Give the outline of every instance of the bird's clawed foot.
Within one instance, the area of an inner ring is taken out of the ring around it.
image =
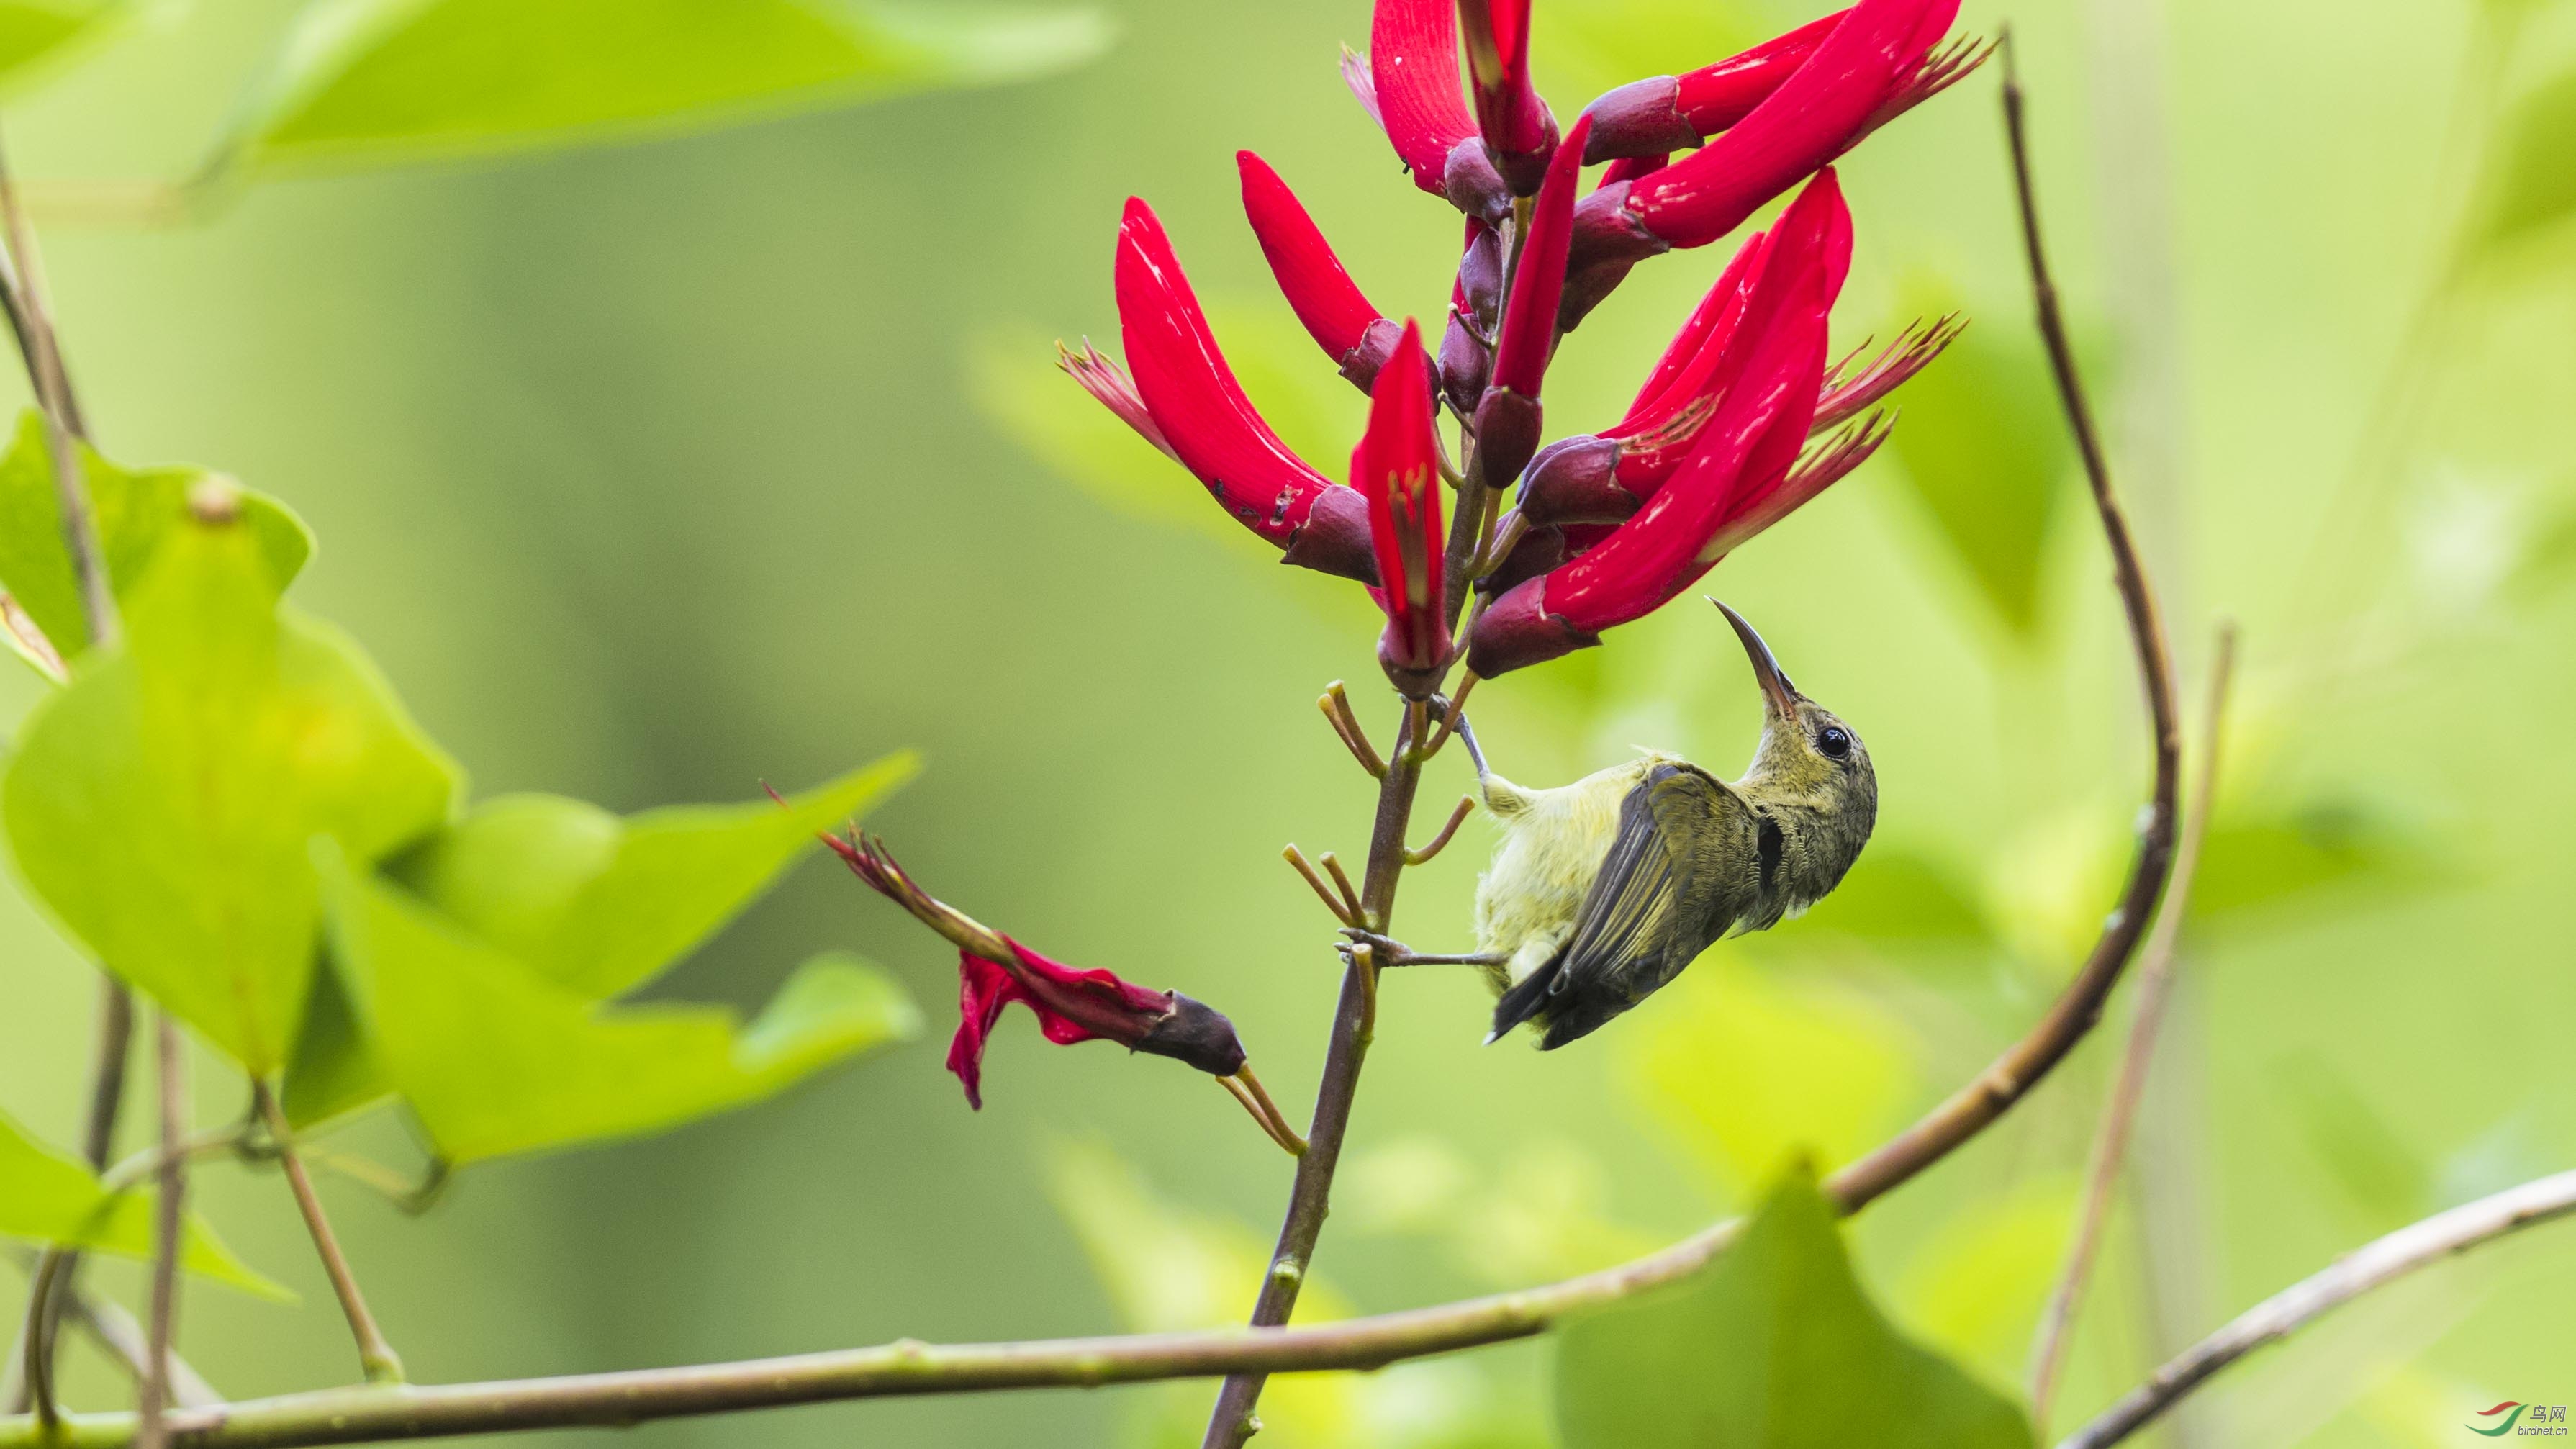
[[[1344,928],[1341,934],[1346,938],[1337,948],[1347,962],[1361,945],[1369,948],[1373,964],[1380,968],[1425,965],[1501,965],[1509,959],[1505,953],[1455,954],[1430,954],[1420,953],[1386,935],[1360,928]]]

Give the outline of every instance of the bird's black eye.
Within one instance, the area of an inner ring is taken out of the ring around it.
[[[1841,760],[1848,757],[1853,746],[1853,738],[1845,729],[1838,727],[1828,727],[1819,734],[1817,743],[1819,749],[1828,759]]]

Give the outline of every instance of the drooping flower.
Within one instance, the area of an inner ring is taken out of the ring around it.
[[[946,1064],[960,1080],[971,1108],[981,1110],[980,1075],[985,1046],[1004,1009],[1015,1001],[1030,1007],[1048,1041],[1061,1045],[1109,1039],[1134,1051],[1174,1058],[1222,1080],[1272,1136],[1296,1152],[1304,1147],[1250,1075],[1243,1046],[1225,1015],[1178,992],[1157,992],[1130,984],[1107,970],[1073,968],[1041,955],[934,898],[918,886],[875,837],[821,837],[861,880],[958,947],[961,1019]]]
[[[1586,164],[1695,148],[1742,119],[1804,63],[1849,11],[1837,11],[1719,62],[1678,76],[1655,76],[1612,89],[1586,108],[1597,121],[1587,147]]]
[[[1530,75],[1530,0],[1460,0],[1459,8],[1475,114],[1491,161],[1515,196],[1529,196],[1539,189],[1558,139],[1556,120],[1535,90]]]
[[[1880,124],[1953,81],[1983,55],[1962,50],[1933,54],[1956,14],[1957,0],[1861,0],[1814,40],[1813,48],[1748,110],[1697,152],[1638,179],[1601,187],[1577,208],[1563,320],[1570,327],[1612,289],[1636,261],[1663,251],[1709,244],[1732,231],[1756,210],[1823,167]]]
[[[1596,643],[1600,630],[1641,617],[1684,590],[1727,552],[1799,506],[1859,463],[1885,434],[1875,423],[1830,443],[1804,467],[1799,462],[1823,388],[1827,316],[1848,263],[1851,219],[1828,169],[1813,180],[1769,235],[1712,372],[1712,413],[1685,461],[1631,517],[1544,574],[1510,585],[1480,615],[1470,639],[1469,668],[1484,678]]]
[[[1416,700],[1430,697],[1449,662],[1451,647],[1445,593],[1439,452],[1428,373],[1416,324],[1408,320],[1394,354],[1375,382],[1367,428],[1351,459],[1351,485],[1368,500],[1380,586],[1376,594],[1387,619],[1379,650],[1382,667],[1400,692]]]
[[[1540,388],[1557,339],[1558,306],[1579,179],[1581,147],[1590,121],[1580,118],[1551,161],[1538,192],[1515,271],[1515,283],[1504,302],[1489,383],[1474,415],[1480,468],[1486,486],[1500,488],[1514,480],[1535,452],[1543,424]]]
[[[1370,74],[1376,117],[1419,188],[1449,200],[1462,211],[1497,225],[1510,213],[1511,193],[1484,146],[1477,121],[1464,100],[1458,63],[1458,19],[1453,0],[1377,0],[1372,19]]]
[[[1249,150],[1237,152],[1246,215],[1281,290],[1300,321],[1347,378],[1366,390],[1394,347],[1400,328],[1367,300],[1295,195],[1268,164]]]
[[[1227,512],[1263,539],[1281,548],[1283,562],[1374,583],[1365,505],[1356,493],[1317,472],[1283,444],[1246,397],[1222,354],[1158,219],[1142,199],[1130,198],[1121,227],[1115,270],[1116,292],[1133,391],[1156,432],[1146,434],[1189,469]],[[1118,401],[1102,396],[1123,418],[1137,422]]]

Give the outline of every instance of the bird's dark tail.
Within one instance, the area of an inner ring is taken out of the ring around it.
[[[1497,1002],[1491,1031],[1485,1039],[1486,1045],[1495,1042],[1517,1026],[1531,1019],[1550,1005],[1558,986],[1563,958],[1561,953],[1508,989]]]

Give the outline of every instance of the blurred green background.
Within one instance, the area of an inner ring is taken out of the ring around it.
[[[197,225],[46,227],[60,320],[100,445],[127,462],[202,462],[291,501],[322,538],[296,599],[360,636],[482,793],[551,789],[626,809],[802,784],[908,744],[929,769],[872,820],[930,888],[1048,952],[1218,1003],[1302,1122],[1337,980],[1323,918],[1277,848],[1362,850],[1371,793],[1311,710],[1328,679],[1373,680],[1373,619],[1345,585],[1279,568],[1050,370],[1053,338],[1115,340],[1108,258],[1123,197],[1156,203],[1256,401],[1329,470],[1363,411],[1278,304],[1237,209],[1231,147],[1256,148],[1296,187],[1381,307],[1437,312],[1457,221],[1411,188],[1333,73],[1337,42],[1366,40],[1367,7],[1120,0],[1113,49],[1064,76],[563,154],[258,186]],[[1962,24],[2020,39],[2050,228],[2194,696],[2222,614],[2247,642],[2224,794],[2129,1196],[2061,1400],[2069,1424],[2226,1316],[2380,1230],[2576,1159],[2571,629],[2576,629],[2576,256],[2567,227],[2576,9],[2521,0],[2356,8],[2320,0],[1971,3]],[[2144,777],[2135,688],[2111,593],[2031,339],[1990,73],[1874,138],[1845,167],[1860,243],[1837,326],[1852,340],[1958,305],[1968,338],[1907,393],[1893,449],[1710,578],[1873,748],[1885,794],[1878,839],[1845,890],[1802,923],[1714,953],[1651,1009],[1561,1055],[1479,1046],[1487,998],[1465,972],[1392,977],[1309,1312],[1385,1310],[1562,1275],[1657,1245],[1741,1204],[1793,1148],[1848,1159],[1968,1076],[2044,1007],[2109,903]],[[954,967],[935,939],[819,862],[655,990],[755,1007],[802,956],[845,945],[896,968],[930,1012],[930,1036],[759,1107],[643,1143],[477,1167],[420,1221],[341,1181],[324,1188],[385,1326],[424,1381],[574,1372],[877,1342],[1018,1337],[1233,1322],[1248,1303],[1290,1167],[1214,1089],[1105,1047],[1051,1051],[1017,1014],[997,1033],[978,1117],[940,1066]],[[2165,1436],[2191,1443],[2444,1444],[2486,1403],[2576,1397],[2576,1234],[2540,1232],[2365,1301],[2202,1396]],[[2014,1385],[2064,1236],[2126,998],[2106,1028],[2021,1111],[1855,1224],[1864,1274],[1906,1327]],[[1700,607],[1677,607],[1586,655],[1479,690],[1480,731],[1505,774],[1551,784],[1651,744],[1731,767],[1760,718],[1737,652]],[[242,1],[162,12],[5,109],[12,164],[45,180],[179,175],[195,164],[293,7]],[[638,1430],[652,1444],[1193,1443],[1208,1386],[836,1406]],[[200,1200],[242,1254],[304,1295],[289,1308],[191,1284],[182,1347],[234,1398],[343,1381],[344,1332],[276,1178],[216,1167]],[[1265,1445],[1547,1445],[1533,1345],[1273,1388]],[[1563,114],[1618,81],[1704,62],[1814,13],[1755,0],[1542,0],[1539,77]],[[0,1103],[55,1143],[75,1141],[93,978],[13,890],[0,907]],[[1648,264],[1561,351],[1548,398],[1556,432],[1608,422],[1724,253],[1714,248]],[[1464,940],[1485,824],[1406,885],[1397,928],[1427,948]],[[345,1134],[389,1161],[418,1160],[396,1120]],[[79,1357],[69,1401],[109,1401],[107,1370]],[[1456,757],[1425,788],[1426,816],[1468,782]],[[203,1116],[236,1110],[236,1088],[205,1082]],[[0,681],[12,724],[41,686]]]

